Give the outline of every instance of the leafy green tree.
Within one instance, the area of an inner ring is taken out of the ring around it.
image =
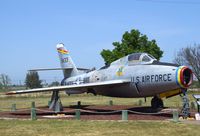
[[[163,51],[159,48],[155,40],[150,40],[149,41],[147,36],[142,34],[137,30],[134,29],[129,32],[127,31],[123,34],[121,42],[113,42],[114,49],[113,50],[103,49],[101,52],[101,56],[102,56],[104,60],[106,65],[107,65],[120,58],[132,53],[140,52],[144,52],[148,53],[152,55],[157,59],[159,60],[162,56],[163,55]]]
[[[42,82],[39,78],[38,72],[32,71],[30,72],[28,72],[26,76],[25,83],[27,88],[32,88],[30,89],[35,88],[41,88],[42,86],[41,82]]]

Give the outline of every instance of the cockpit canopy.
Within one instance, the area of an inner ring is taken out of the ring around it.
[[[154,63],[152,62],[158,59],[155,59],[152,55],[145,53],[134,53],[132,54],[131,54],[120,59],[115,61],[112,63],[110,64],[113,65],[127,65],[125,64],[132,65],[145,64],[149,64]]]

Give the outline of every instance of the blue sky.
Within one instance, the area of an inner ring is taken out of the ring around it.
[[[116,41],[120,41],[123,33],[132,29],[137,29],[142,33],[147,35],[151,41],[151,39],[155,39],[160,47],[164,52],[163,58],[160,60],[170,62],[173,60],[175,52],[181,48],[196,43],[200,43],[200,2],[197,0],[83,0],[26,0],[0,0],[0,73],[4,73],[9,75],[13,83],[23,82],[28,69],[37,68],[51,68],[60,66],[55,46],[60,42],[64,43],[70,52],[73,59],[77,66],[82,67],[90,68],[94,66],[98,68],[105,64],[104,63],[100,55],[100,51],[103,49],[112,49],[112,42]],[[62,79],[62,72],[40,72],[41,78],[50,81]]]

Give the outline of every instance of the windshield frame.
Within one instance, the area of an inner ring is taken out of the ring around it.
[[[129,55],[127,60],[129,65],[145,64],[148,64],[153,63],[154,60],[158,60],[156,59],[151,55],[146,53],[134,53]],[[145,62],[144,57],[146,57],[146,61]],[[132,59],[135,57],[137,59]]]

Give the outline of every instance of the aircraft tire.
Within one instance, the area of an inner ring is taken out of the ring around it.
[[[162,99],[161,99],[156,96],[152,98],[151,102],[151,106],[153,109],[157,109],[165,107],[164,106]]]

